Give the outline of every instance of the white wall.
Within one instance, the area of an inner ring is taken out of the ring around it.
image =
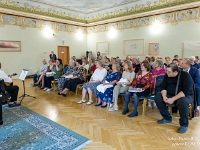
[[[22,45],[22,51],[20,52],[0,52],[0,61],[2,64],[2,70],[4,70],[7,74],[11,74],[15,72],[19,74],[20,74],[21,70],[24,69],[29,69],[31,74],[31,70],[37,70],[41,67],[42,63],[42,59],[45,58],[49,61],[49,55],[52,50],[57,54],[57,47],[58,45],[62,45],[62,39],[65,39],[65,44],[66,46],[70,46],[70,54],[71,56],[75,55],[79,57],[84,54],[87,49],[86,35],[83,35],[82,39],[78,39],[76,34],[72,33],[70,34],[66,32],[61,32],[55,33],[55,36],[45,37],[42,31],[41,31],[37,28],[27,28],[24,30],[17,26],[11,26],[7,25],[4,27],[0,27],[0,39],[3,40],[10,40],[21,41]]]
[[[126,57],[123,54],[123,40],[127,39],[140,38],[145,38],[145,55],[149,54],[148,53],[148,43],[153,42],[159,42],[159,55],[163,57],[168,56],[173,57],[174,54],[182,55],[182,41],[200,41],[200,24],[194,21],[187,21],[185,22],[181,22],[177,25],[173,26],[170,24],[161,24],[162,29],[158,34],[158,26],[154,32],[153,26],[143,27],[138,30],[132,29],[128,29],[120,31],[117,31],[117,35],[111,39],[108,36],[108,32],[104,32],[86,35],[83,35],[82,39],[77,38],[77,34],[73,33],[70,34],[66,32],[59,32],[49,38],[45,37],[42,32],[37,28],[27,28],[24,30],[17,26],[10,26],[0,27],[0,40],[18,40],[22,42],[22,52],[0,52],[0,61],[2,64],[2,68],[7,74],[11,74],[15,72],[19,74],[23,68],[38,70],[41,66],[41,60],[44,58],[49,59],[48,56],[51,50],[54,50],[57,54],[57,46],[62,44],[62,39],[65,39],[65,45],[70,47],[70,57],[74,55],[80,57],[85,54],[86,51],[92,51],[95,56],[96,54],[96,42],[109,41],[110,45],[109,53],[102,56],[114,57],[118,56],[123,59]],[[144,56],[141,57],[143,60]],[[46,52],[46,54],[43,53]]]
[[[106,32],[105,32],[90,34],[87,37],[87,46],[89,51],[94,51],[92,52],[96,54],[96,43],[98,42],[109,41],[110,45],[109,54],[101,54],[104,56],[114,57],[118,56],[121,58],[126,58],[123,54],[123,40],[129,39],[140,38],[144,38],[145,40],[145,55],[148,55],[148,43],[154,42],[158,42],[159,44],[159,55],[163,57],[166,56],[170,56],[171,58],[176,54],[178,54],[181,58],[182,54],[182,42],[185,41],[200,41],[200,24],[194,21],[186,21],[184,22],[180,22],[178,25],[174,26],[170,24],[160,24],[159,26],[153,27],[155,26],[142,27],[137,30],[133,29],[126,29],[122,31],[115,31],[117,32],[116,36],[111,39],[108,35],[110,33]],[[140,57],[144,59],[144,56]],[[200,51],[199,54],[200,56]]]

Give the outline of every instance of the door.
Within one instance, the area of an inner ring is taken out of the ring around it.
[[[62,60],[63,64],[63,65],[68,64],[69,64],[70,57],[70,53],[69,46],[58,46],[58,58],[60,58]]]

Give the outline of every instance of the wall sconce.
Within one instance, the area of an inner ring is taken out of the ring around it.
[[[43,31],[43,35],[46,37],[51,37],[55,35],[53,32],[53,31],[48,25],[44,27]]]
[[[108,37],[112,39],[116,37],[117,33],[117,31],[114,26],[111,26],[109,31],[108,32]]]

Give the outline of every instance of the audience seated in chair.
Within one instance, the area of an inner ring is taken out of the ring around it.
[[[76,62],[77,69],[73,72],[73,76],[72,78],[68,78],[68,80],[66,80],[64,84],[63,89],[62,91],[58,93],[58,95],[62,95],[62,96],[66,97],[68,91],[70,91],[75,92],[77,85],[80,84],[84,83],[86,73],[86,69],[82,66],[82,61],[81,59],[77,59]]]
[[[87,102],[86,101],[85,99],[87,91],[89,95],[89,100],[87,104],[88,105],[92,104],[93,103],[92,96],[92,92],[96,93],[96,87],[100,84],[101,84],[103,80],[106,76],[107,75],[107,71],[104,67],[104,65],[102,61],[97,61],[96,66],[97,69],[94,72],[90,79],[90,81],[83,85],[82,96],[82,100],[76,103],[80,104],[83,103]]]
[[[112,72],[109,73],[106,77],[103,82],[104,83],[98,86],[102,86],[103,86],[103,89],[100,91],[96,91],[98,92],[96,94],[97,99],[98,97],[98,103],[94,106],[101,106],[103,108],[107,107],[107,103],[108,103],[112,104],[113,102],[113,90],[117,82],[120,80],[121,76],[120,67],[118,63],[113,63],[112,66]],[[98,87],[97,88],[97,89],[98,90]]]
[[[196,60],[195,56],[191,56],[189,59],[190,63],[191,63],[192,67],[194,67],[198,69],[200,68],[199,64],[198,64],[194,61]]]
[[[154,86],[156,77],[160,75],[164,75],[165,73],[165,69],[163,67],[163,61],[161,60],[157,60],[155,63],[155,68],[153,68],[151,72],[152,74],[152,78],[153,76],[152,81],[151,91],[154,91]],[[150,103],[148,103],[148,106],[151,107]],[[154,101],[154,106],[156,106],[155,102]]]
[[[42,77],[40,78],[41,75],[47,72],[47,69],[48,65],[45,59],[42,60],[43,65],[37,73],[38,74],[34,74],[33,77],[33,84],[31,85],[35,86],[39,85],[40,81],[41,83]]]
[[[121,77],[120,81],[118,81],[116,86],[115,87],[113,91],[113,102],[114,102],[113,106],[110,107],[108,111],[114,111],[118,110],[118,97],[120,93],[122,93],[126,92],[129,88],[129,87],[133,81],[133,80],[135,77],[135,72],[133,70],[132,65],[129,61],[125,61],[123,65],[124,70],[122,75],[122,79]]]
[[[190,61],[188,59],[184,59],[183,63],[182,61],[182,66],[181,66],[185,72],[186,70],[191,76],[194,82],[196,93],[197,91],[197,105],[198,107],[194,109],[197,109],[196,112],[195,116],[197,116],[195,117],[199,116],[199,112],[200,100],[200,77],[199,70],[195,68],[190,65]]]
[[[10,84],[10,86],[6,86],[5,84],[5,91],[6,91],[10,94],[11,98],[8,105],[10,107],[16,107],[20,105],[21,104],[19,104],[16,102],[18,98],[18,94],[19,88],[17,85],[13,85],[12,79],[3,71],[1,69],[1,62],[0,65],[0,80],[4,80],[2,81],[6,82]]]
[[[146,95],[150,94],[150,89],[152,81],[152,74],[150,72],[150,65],[148,61],[146,60],[144,60],[141,64],[141,71],[140,71],[136,74],[136,78],[133,81],[132,86],[129,87],[129,89],[133,88],[137,88],[135,89],[139,92],[126,92],[125,95],[125,108],[123,112],[121,113],[124,115],[129,112],[129,110],[128,105],[130,101],[130,97],[133,96],[134,105],[134,109],[131,114],[128,115],[128,117],[133,117],[138,116],[138,111],[139,97],[142,96],[148,96]]]
[[[61,59],[57,59],[55,63],[54,62],[52,66],[51,64],[49,69],[51,70],[51,73],[49,77],[46,72],[46,75],[44,77],[44,87],[45,85],[44,90],[47,91],[51,91],[52,89],[51,81],[54,80],[59,79],[61,77],[63,68],[62,61]]]
[[[76,71],[77,67],[75,64],[75,62],[72,58],[69,62],[69,65],[67,70],[64,74],[63,76],[62,74],[62,77],[58,79],[58,88],[61,92],[63,89],[63,87],[66,80],[67,82],[68,76],[74,75],[72,74]]]
[[[157,121],[159,125],[160,124],[170,123],[172,122],[172,118],[170,114],[166,105],[173,105],[177,106],[179,111],[180,117],[179,124],[180,122],[180,127],[178,130],[179,133],[185,133],[188,129],[189,122],[188,124],[189,110],[188,105],[193,103],[194,94],[193,87],[193,82],[191,77],[187,72],[183,71],[180,70],[176,64],[172,63],[168,65],[167,64],[166,72],[166,76],[165,74],[164,79],[161,86],[161,93],[156,94],[155,99],[156,104],[160,112],[163,117],[163,119]]]

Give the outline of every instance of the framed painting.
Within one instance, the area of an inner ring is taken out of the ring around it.
[[[109,52],[109,42],[97,42],[96,47],[96,52],[98,52],[98,51],[102,54],[108,54]]]
[[[123,53],[126,57],[128,55],[137,56],[141,56],[145,55],[145,39],[131,39],[127,40],[124,40],[123,45]]]
[[[0,52],[21,52],[21,41],[12,41],[4,40],[0,40],[0,43],[7,42],[11,43],[18,46],[17,48],[0,48]]]
[[[149,43],[148,55],[156,56],[159,55],[159,43],[155,43],[157,42],[153,43]]]

